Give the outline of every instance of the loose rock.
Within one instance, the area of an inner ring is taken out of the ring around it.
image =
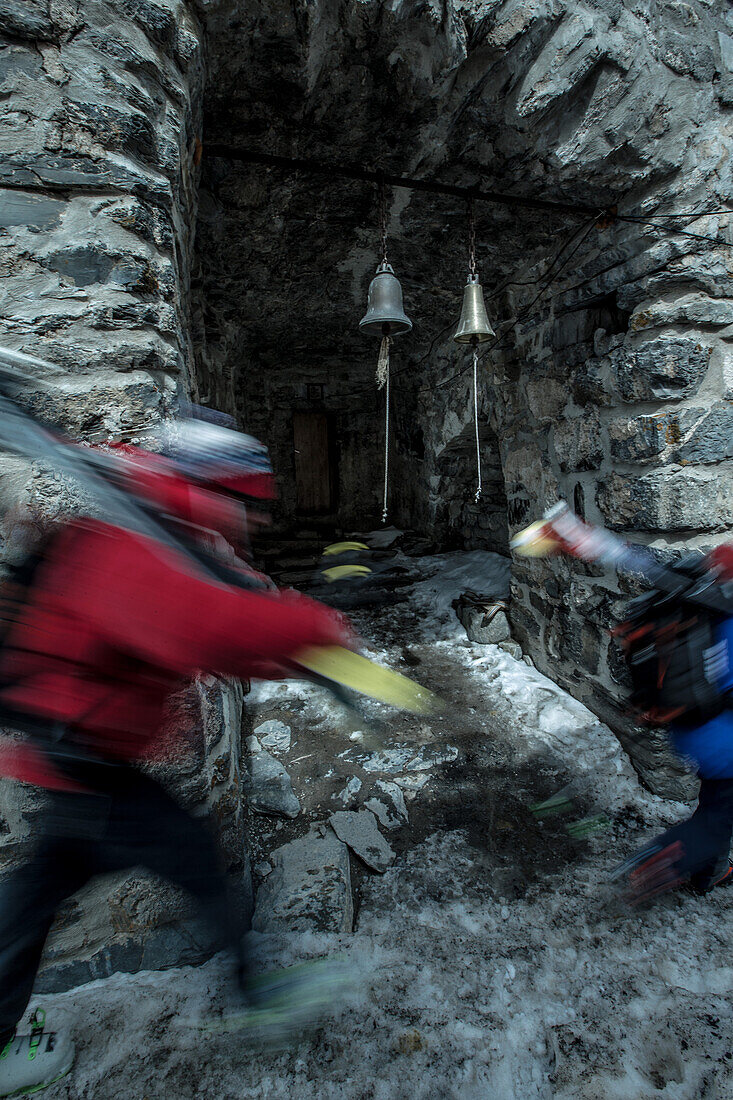
[[[328,819],[337,836],[358,856],[370,867],[382,874],[394,860],[395,854],[379,831],[374,814],[368,810],[362,810],[358,812],[348,811],[338,811]]]
[[[271,752],[281,753],[289,751],[291,744],[291,728],[283,722],[273,719],[264,722],[255,728],[254,735],[258,737],[265,749]]]
[[[392,830],[408,823],[408,813],[402,791],[396,783],[380,782],[375,787],[388,799],[388,803],[373,796],[364,803],[365,807],[375,814],[383,828]]]
[[[490,597],[478,600],[464,593],[455,603],[456,614],[466,630],[469,640],[481,644],[494,644],[509,640],[511,633],[504,602]]]
[[[292,789],[290,778],[284,767],[268,753],[264,750],[250,757],[248,778],[246,782],[246,791],[250,807],[259,813],[280,815],[291,818],[296,817],[300,811],[300,804]]]
[[[376,784],[376,788],[381,794],[386,795],[389,799],[395,814],[401,823],[408,823],[408,813],[402,791],[397,784],[389,781],[378,780]]]
[[[339,793],[334,795],[334,799],[338,799],[346,806],[352,803],[355,797],[361,789],[363,783],[357,776],[353,776],[348,782],[344,788]]]
[[[348,849],[330,830],[322,835],[316,826],[305,836],[280,847],[271,854],[273,869],[258,890],[253,921],[253,930],[261,932],[289,931],[351,932],[353,923],[353,906]]]

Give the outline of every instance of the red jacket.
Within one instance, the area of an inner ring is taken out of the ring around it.
[[[34,580],[29,603],[11,629],[0,665],[0,704],[62,722],[95,754],[119,760],[136,760],[151,755],[168,697],[183,680],[199,670],[245,678],[251,675],[277,675],[276,669],[306,644],[344,644],[346,629],[339,617],[323,606],[294,592],[246,591],[207,580],[184,556],[155,542],[94,520],[72,523],[56,537]],[[31,753],[16,749],[0,761],[0,772],[47,786],[60,786]]]

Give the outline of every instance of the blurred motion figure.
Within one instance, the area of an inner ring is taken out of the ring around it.
[[[122,446],[107,456],[108,473],[145,513],[160,539],[104,518],[78,517],[34,533],[33,547],[15,555],[6,587],[0,643],[0,724],[26,733],[24,741],[8,741],[0,755],[0,774],[46,789],[48,802],[32,856],[0,883],[0,1097],[35,1090],[67,1073],[74,1057],[70,1042],[48,1031],[37,1013],[27,1034],[16,1031],[30,997],[43,946],[58,906],[93,876],[142,865],[192,894],[209,923],[236,957],[238,983],[245,1001],[268,995],[261,979],[253,984],[243,938],[246,930],[230,902],[213,840],[200,822],[190,817],[138,764],[154,758],[166,701],[185,679],[201,671],[242,678],[286,676],[294,653],[306,645],[351,645],[351,633],[341,616],[295,592],[281,592],[246,565],[249,513],[274,496],[273,476],[265,448],[216,413],[184,418],[166,429],[162,456]]]
[[[702,895],[719,886],[733,885],[730,850],[733,833],[733,544],[723,544],[707,555],[693,554],[669,566],[660,564],[648,548],[627,543],[611,533],[583,522],[562,502],[546,512],[545,518],[519,533],[512,542],[514,550],[526,556],[543,556],[556,553],[613,566],[640,579],[650,591],[629,603],[626,621],[615,631],[624,649],[632,680],[631,706],[648,724],[668,727],[674,749],[693,766],[700,780],[698,806],[690,818],[668,830],[618,867],[614,877],[622,880],[628,900],[634,905],[686,883]]]

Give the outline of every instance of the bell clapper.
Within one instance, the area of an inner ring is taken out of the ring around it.
[[[384,335],[381,342],[376,371],[376,379],[378,389],[382,389],[387,381],[389,366],[389,350],[392,342],[389,335]]]

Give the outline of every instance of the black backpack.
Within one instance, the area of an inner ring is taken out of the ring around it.
[[[630,601],[625,621],[613,631],[623,647],[632,682],[631,705],[641,719],[651,725],[664,725],[671,722],[692,727],[712,719],[731,704],[731,692],[720,686],[733,660],[725,640],[718,635],[721,624],[733,614],[733,596],[728,585],[721,585],[707,570],[703,556],[695,555],[681,560],[668,570],[668,583]]]

